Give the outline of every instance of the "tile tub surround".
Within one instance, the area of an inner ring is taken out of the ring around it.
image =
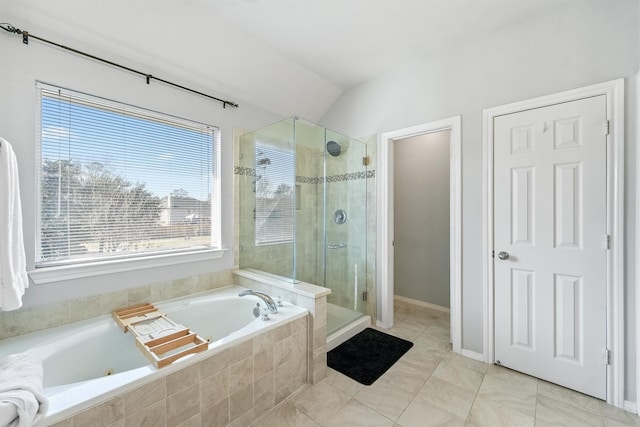
[[[234,271],[233,283],[243,287],[264,292],[275,298],[280,297],[285,301],[309,310],[308,335],[308,362],[309,370],[308,382],[314,384],[324,379],[327,374],[327,296],[331,293],[330,289],[303,282],[293,283],[271,277],[252,271],[239,269]]]
[[[110,313],[118,308],[151,301],[161,301],[202,292],[227,286],[232,283],[232,270],[224,270],[219,272],[156,283],[130,289],[68,300],[62,302],[37,306],[8,312],[0,312],[0,340],[7,338],[87,319]]]
[[[105,427],[128,426],[247,426],[293,395],[307,384],[307,346],[308,316],[292,321],[183,368],[168,375],[116,396],[52,425],[54,427],[84,427],[88,426]]]

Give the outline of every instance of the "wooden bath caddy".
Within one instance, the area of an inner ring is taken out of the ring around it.
[[[145,303],[115,310],[112,313],[114,320],[125,333],[129,332],[135,337],[136,345],[152,364],[158,368],[163,367],[186,355],[200,352],[208,349],[208,342],[186,327],[175,322],[151,304]]]

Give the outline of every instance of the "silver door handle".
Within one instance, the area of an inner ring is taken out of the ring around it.
[[[329,249],[336,249],[348,247],[346,243],[338,243],[336,244],[330,244],[326,245],[326,248]]]
[[[500,253],[499,251],[498,258],[501,260],[508,260],[510,255],[506,252],[502,251]]]

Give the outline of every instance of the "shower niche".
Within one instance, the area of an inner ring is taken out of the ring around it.
[[[330,288],[332,292],[328,299],[328,335],[367,313],[375,319],[375,289],[373,277],[374,252],[367,246],[376,243],[366,240],[375,224],[372,220],[373,173],[369,161],[374,144],[374,139],[363,141],[343,135],[297,117],[293,117],[241,136],[237,164],[235,170],[239,184],[239,266],[244,269],[252,269],[292,282],[306,282]]]

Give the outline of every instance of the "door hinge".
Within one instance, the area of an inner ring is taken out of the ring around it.
[[[610,124],[609,120],[606,120],[604,123],[604,128],[603,126],[605,136],[609,135],[610,131]]]
[[[362,158],[362,162],[364,166],[368,166],[370,162],[370,157],[368,156],[366,156]]]
[[[611,236],[607,234],[607,235],[604,236],[604,245],[605,249],[609,250],[611,245]]]
[[[604,356],[606,366],[611,364],[611,353],[610,349],[606,348],[605,347]]]
[[[494,258],[495,258],[495,252],[493,249],[492,252],[491,257]]]
[[[362,301],[365,302],[367,301],[368,297],[368,293],[367,291],[363,291],[362,294]]]

